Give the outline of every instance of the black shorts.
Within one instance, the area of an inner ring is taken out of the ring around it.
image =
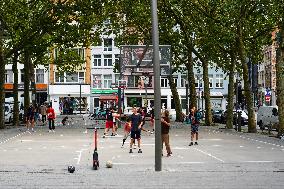
[[[198,127],[200,126],[196,125],[191,125],[191,132],[194,133],[198,133]]]
[[[141,137],[141,130],[136,130],[138,131],[131,131],[131,138],[134,139],[140,139]]]

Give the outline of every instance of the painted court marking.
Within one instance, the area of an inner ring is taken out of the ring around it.
[[[221,159],[211,154],[196,148],[192,148],[195,149],[197,151],[202,153],[210,157],[212,157],[212,158],[217,160],[223,163],[224,163],[224,160]]]
[[[2,141],[0,141],[0,144],[4,144],[11,140],[16,138],[17,137],[18,137],[27,133],[28,133],[32,134],[28,131],[26,131],[21,133],[20,133],[12,137]]]

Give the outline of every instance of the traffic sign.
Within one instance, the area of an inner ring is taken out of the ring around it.
[[[265,96],[265,101],[269,102],[271,98],[271,96]]]
[[[265,92],[265,96],[271,96],[271,90],[266,90]]]

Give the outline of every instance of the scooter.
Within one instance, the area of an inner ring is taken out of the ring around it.
[[[99,165],[98,155],[97,148],[97,128],[95,128],[94,131],[94,142],[95,148],[93,154],[93,169],[96,170],[98,169]]]

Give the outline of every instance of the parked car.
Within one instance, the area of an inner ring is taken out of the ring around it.
[[[278,130],[278,125],[279,121],[278,116],[278,106],[260,106],[258,110],[257,117],[257,124],[263,131],[267,126],[267,129],[270,125],[272,129]]]
[[[223,123],[223,121],[224,115],[223,117],[224,111],[220,109],[213,109],[215,110],[211,110],[212,114],[212,121],[215,123]]]
[[[237,113],[240,112],[241,114],[241,125],[247,125],[248,123],[248,115],[246,111],[244,110],[233,110],[233,124],[236,124],[237,122]],[[223,118],[222,119],[224,124],[226,123],[227,117],[227,111],[225,111],[223,115]]]

